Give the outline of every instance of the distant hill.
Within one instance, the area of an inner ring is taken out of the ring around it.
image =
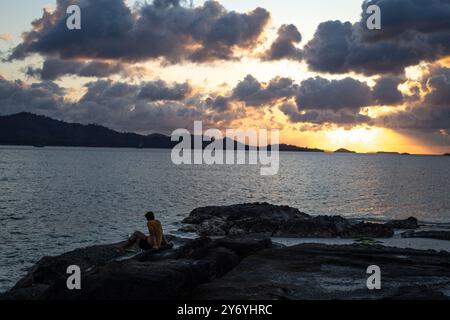
[[[357,152],[353,151],[352,151],[342,148],[341,148],[337,150],[333,153],[353,153],[353,154]]]
[[[450,153],[445,153],[444,156],[450,156]]]
[[[324,150],[313,148],[300,147],[292,145],[280,144],[279,146],[279,150],[285,152],[316,152],[320,153],[324,152]]]
[[[0,144],[11,145],[62,146],[93,147],[115,147],[119,148],[128,147],[161,148],[172,148],[174,144],[169,137],[163,135],[157,134],[145,136],[132,133],[122,133],[97,125],[85,125],[60,121],[43,116],[27,113],[20,113],[12,115],[0,117]]]
[[[0,116],[0,145],[24,145],[41,147],[46,146],[101,147],[122,148],[171,149],[179,142],[172,142],[170,137],[162,134],[141,135],[134,133],[121,133],[99,125],[85,125],[55,120],[48,117],[27,113],[19,113],[14,115]],[[306,152],[323,152],[323,150],[315,149],[303,148],[295,146],[280,144],[279,151]],[[205,141],[204,146],[209,145]],[[237,148],[237,142],[235,142],[235,148]]]

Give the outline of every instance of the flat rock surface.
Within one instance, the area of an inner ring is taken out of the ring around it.
[[[450,254],[446,252],[412,250],[370,245],[340,245],[306,244],[289,247],[274,244],[267,238],[254,236],[213,239],[205,237],[187,241],[178,248],[139,259],[117,261],[114,246],[99,246],[76,250],[56,257],[46,257],[36,264],[32,271],[12,289],[3,295],[0,299],[25,300],[130,300],[217,299],[223,300],[246,299],[447,299],[450,294]],[[78,263],[82,269],[82,291],[67,291],[66,282],[66,267]],[[365,271],[371,265],[378,265],[381,269],[382,290],[369,291],[366,284],[368,276]]]
[[[10,290],[4,294],[0,295],[0,299],[15,300],[168,300],[186,298],[200,284],[210,282],[217,278],[222,277],[238,265],[242,259],[259,251],[272,247],[272,242],[267,238],[257,236],[253,237],[248,236],[237,238],[230,237],[215,240],[205,237],[192,240],[181,241],[176,239],[183,244],[176,249],[165,250],[147,255],[137,255],[133,258],[118,261],[119,256],[116,252],[117,245],[96,246],[76,250],[54,257],[44,257],[33,267],[31,271]],[[68,276],[66,272],[67,266],[78,265],[82,272],[81,282],[82,290],[68,290],[66,283]]]
[[[234,269],[224,277],[213,282],[199,286],[194,293],[194,299],[223,299],[227,300],[242,299],[429,299],[444,299],[450,296],[450,254],[445,252],[423,251],[382,247],[372,247],[356,245],[342,246],[330,246],[318,244],[305,244],[292,247],[264,250],[245,259]],[[366,284],[368,276],[365,271],[371,265],[378,265],[381,269],[382,290],[369,291]]]

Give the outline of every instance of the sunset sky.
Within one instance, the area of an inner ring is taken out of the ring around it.
[[[96,123],[121,131],[170,134],[176,128],[191,128],[195,120],[204,120],[205,127],[226,128],[280,128],[282,143],[333,150],[343,147],[360,152],[391,151],[414,153],[450,153],[450,1],[396,0],[330,0],[317,1],[253,0],[193,1],[193,7],[186,1],[173,0],[137,1],[109,0],[15,0],[1,3],[0,23],[0,115],[27,111],[71,122]],[[379,4],[382,14],[382,30],[367,30],[363,13],[370,4]],[[66,26],[66,8],[72,4],[79,4],[82,11],[81,30],[68,30]]]

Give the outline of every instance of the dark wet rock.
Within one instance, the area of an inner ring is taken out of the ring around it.
[[[198,208],[192,211],[189,217],[184,220],[184,223],[198,224],[199,223],[211,219],[212,216],[220,219],[224,219],[228,221],[242,220],[248,218],[270,219],[287,220],[297,218],[305,218],[310,217],[306,214],[301,212],[297,209],[287,206],[279,206],[266,203],[252,203],[248,204],[243,204],[227,206],[219,206]]]
[[[239,264],[241,260],[235,251],[222,247],[217,247],[209,251],[207,255],[200,260],[208,263],[209,279],[210,281],[214,279],[219,278],[225,275]]]
[[[393,220],[386,223],[386,225],[394,229],[418,229],[419,227],[418,219],[414,218],[415,217],[410,217],[410,218],[403,220]]]
[[[103,245],[74,250],[55,257],[44,257],[32,268],[30,272],[15,285],[3,298],[12,299],[22,299],[27,300],[44,299],[48,296],[51,289],[54,284],[62,279],[67,279],[67,267],[71,265],[77,265],[84,272],[96,266],[104,265],[113,259],[117,258],[119,254],[115,251],[117,244],[111,245]]]
[[[94,300],[158,300],[177,299],[184,298],[194,288],[200,284],[210,281],[208,263],[204,261],[182,260],[176,260],[162,261],[157,263],[153,262],[141,262],[134,260],[129,260],[122,262],[111,262],[106,265],[89,272],[82,277],[82,290],[78,291],[70,291],[66,289],[64,281],[59,281],[53,286],[47,299]]]
[[[2,294],[0,294],[0,300],[4,299],[11,300],[41,300],[48,296],[47,293],[51,286],[49,285],[36,283],[26,287],[18,287],[9,291],[2,298]]]
[[[255,235],[256,236],[236,237],[229,237],[218,239],[213,241],[213,246],[226,248],[235,252],[240,260],[255,253],[274,246],[269,238],[267,238]]]
[[[363,222],[358,223],[347,228],[340,233],[340,236],[344,238],[362,238],[366,237],[371,238],[391,238],[394,234],[393,228],[385,224],[371,223]]]
[[[220,219],[216,218],[211,218],[213,219],[203,221],[198,227],[197,229],[197,233],[202,236],[224,236],[228,233],[227,230],[227,226],[226,222]]]
[[[241,260],[252,253],[272,247],[270,239],[255,236],[242,238],[227,238],[215,240],[205,237],[192,240],[169,239],[184,243],[175,249],[161,250],[157,252],[148,251],[144,260],[142,254],[123,260],[119,260],[114,248],[118,245],[98,246],[80,249],[55,257],[46,257],[36,264],[29,274],[17,283],[15,287],[3,295],[0,299],[12,299],[29,300],[33,299],[116,300],[141,299],[158,300],[187,298],[194,288],[203,283],[209,282],[224,275],[238,265]],[[69,291],[66,286],[67,277],[66,270],[69,265],[79,265],[82,271],[82,291]]]
[[[208,255],[213,250],[217,248],[224,248],[234,252],[240,260],[256,252],[273,247],[272,241],[268,238],[257,235],[248,235],[243,237],[235,237],[231,236],[213,240],[208,237],[202,237],[191,241],[180,249],[178,258],[189,259],[201,259]]]
[[[254,203],[250,204],[218,207],[208,207],[195,209],[183,222],[189,224],[189,230],[196,230],[200,236],[215,236],[257,234],[272,237],[324,238],[342,237],[349,238],[369,237],[384,238],[393,236],[395,226],[411,227],[418,223],[414,218],[402,221],[395,221],[390,224],[356,223],[339,216],[309,216],[294,208],[283,206],[276,206],[265,203]]]
[[[350,246],[331,246],[316,244],[305,244],[300,246],[264,250],[247,257],[235,268],[225,276],[210,283],[200,285],[193,293],[193,299],[232,300],[251,300],[332,299],[403,299],[446,298],[450,291],[450,254],[431,251],[420,251],[404,249],[388,248],[380,246],[372,247],[354,245]],[[369,291],[366,284],[368,276],[366,272],[370,265],[380,265],[382,274],[382,290]]]
[[[297,209],[286,206],[277,206],[266,203],[254,203],[247,204],[217,207],[204,207],[193,210],[183,223],[197,226],[196,230],[200,235],[215,236],[222,236],[230,234],[257,233],[273,234],[281,224],[294,219],[299,219],[310,218],[307,214],[301,212]]]
[[[229,229],[229,232],[228,230],[230,236],[242,236],[248,234],[245,230],[238,227],[233,227]]]
[[[270,239],[257,235],[251,235],[244,237],[228,237],[217,239],[203,237],[192,240],[174,239],[184,243],[172,250],[169,259],[141,261],[135,258],[121,261],[115,260],[114,246],[100,246],[76,250],[57,257],[48,257],[40,261],[26,277],[0,299],[97,300],[156,300],[179,299],[390,299],[403,299],[446,298],[450,290],[450,254],[445,252],[421,251],[373,246],[333,246],[309,244],[292,247],[274,246]],[[78,263],[82,268],[82,291],[69,291],[66,287],[66,267]],[[365,285],[367,277],[366,268],[375,264],[382,268],[382,291],[369,291]]]
[[[35,283],[48,285],[53,283],[56,280],[62,277],[66,277],[67,266],[74,265],[80,266],[81,270],[86,270],[94,266],[98,266],[103,265],[119,256],[115,249],[117,248],[117,244],[112,245],[108,245],[94,246],[86,248],[74,250],[55,257],[43,257],[32,269],[28,274],[28,275],[18,282],[15,287],[25,287],[31,284]]]
[[[286,222],[281,225],[274,235],[280,237],[289,237],[312,238],[331,238],[340,236],[343,231],[352,226],[345,218],[337,216],[319,216],[308,219],[299,219]]]
[[[450,231],[431,230],[427,231],[423,230],[425,231],[409,231],[402,233],[401,237],[406,238],[426,238],[440,240],[446,240],[450,241]]]

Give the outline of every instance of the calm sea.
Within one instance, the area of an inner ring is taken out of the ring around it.
[[[133,230],[146,230],[143,215],[147,210],[153,210],[168,230],[174,232],[179,228],[181,220],[195,207],[261,201],[294,206],[307,213],[383,219],[415,217],[429,222],[450,222],[450,157],[381,155],[281,153],[279,175],[262,177],[258,166],[175,166],[170,162],[170,150],[68,148],[0,147],[0,292],[13,285],[29,267],[44,255],[58,254],[77,247],[123,240]]]

